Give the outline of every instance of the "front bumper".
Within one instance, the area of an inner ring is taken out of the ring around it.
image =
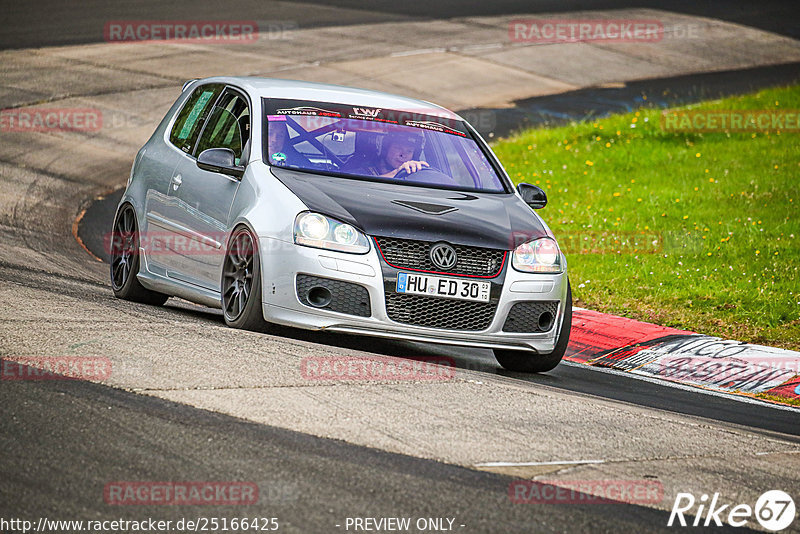
[[[399,270],[388,266],[379,256],[374,244],[369,253],[362,255],[347,254],[301,246],[271,238],[261,237],[259,243],[261,253],[262,291],[262,307],[265,320],[272,323],[301,328],[416,341],[485,348],[497,348],[530,350],[546,355],[554,350],[563,317],[567,288],[567,272],[554,275],[520,273],[511,268],[509,262],[493,281],[497,288],[493,294],[497,301],[496,312],[488,328],[476,331],[448,330],[411,325],[392,321],[387,314],[385,299],[385,288],[391,287],[392,279]],[[358,317],[301,304],[296,291],[296,274],[304,274],[362,285],[368,291],[371,305],[371,317]],[[542,333],[511,333],[501,331],[510,309],[516,302],[559,301],[558,311],[552,329]]]

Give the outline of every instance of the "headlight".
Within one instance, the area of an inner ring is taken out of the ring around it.
[[[370,248],[369,241],[366,236],[351,225],[337,221],[318,213],[310,212],[303,212],[296,217],[294,228],[294,242],[301,245],[344,252],[362,254],[369,252]]]
[[[512,258],[512,266],[517,270],[525,272],[546,273],[559,273],[563,272],[563,267],[561,259],[561,253],[556,242],[550,238],[542,238],[527,242],[517,247],[513,253]]]

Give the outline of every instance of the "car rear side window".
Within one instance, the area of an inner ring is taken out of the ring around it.
[[[207,117],[214,103],[224,87],[220,84],[209,84],[196,88],[178,115],[170,134],[170,141],[178,148],[184,152],[191,154],[203,123]]]
[[[195,153],[195,158],[205,150],[211,148],[228,148],[234,151],[236,165],[240,164],[243,149],[248,142],[250,131],[250,118],[249,107],[246,100],[241,96],[229,90],[220,100],[212,112],[200,136]]]

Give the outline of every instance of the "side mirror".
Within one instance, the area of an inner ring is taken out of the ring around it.
[[[547,197],[545,191],[538,186],[526,183],[521,183],[517,186],[517,190],[525,202],[533,209],[540,209],[545,207],[547,203]]]
[[[224,174],[239,178],[243,177],[244,171],[244,167],[235,165],[235,153],[230,148],[211,148],[205,150],[198,156],[197,165],[200,169]]]

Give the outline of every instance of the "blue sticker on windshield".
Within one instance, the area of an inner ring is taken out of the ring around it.
[[[275,164],[284,164],[286,160],[286,156],[284,153],[278,152],[273,154],[272,154],[271,158]]]

